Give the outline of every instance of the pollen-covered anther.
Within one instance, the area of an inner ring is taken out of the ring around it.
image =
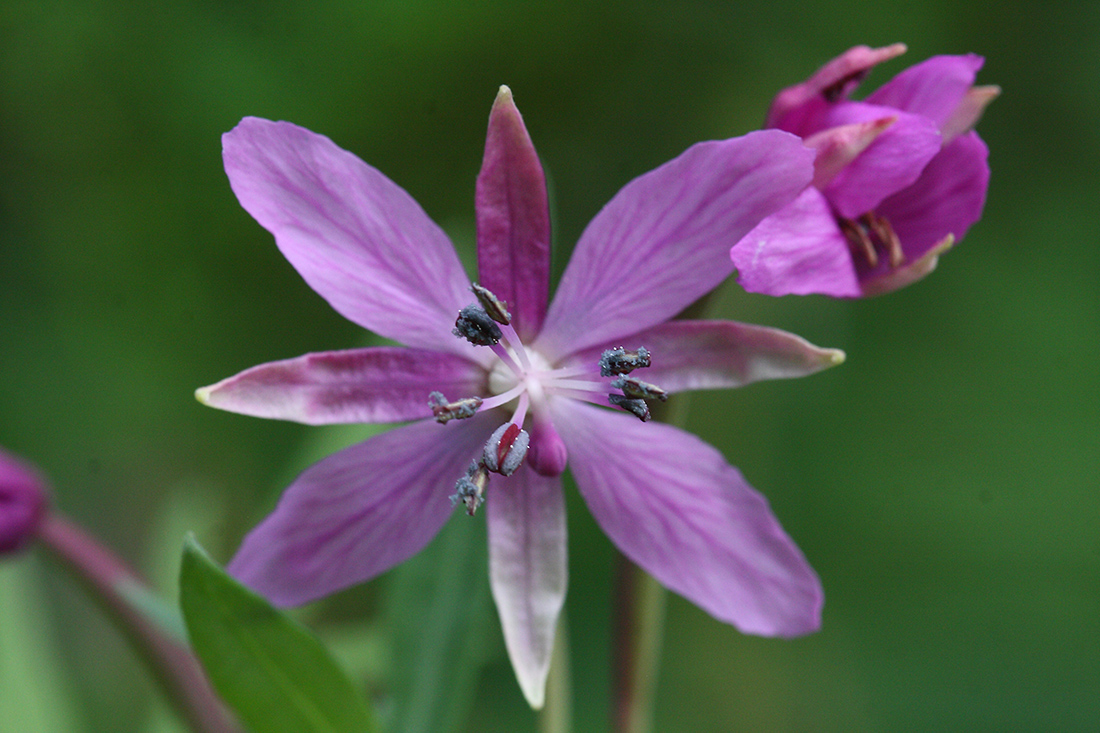
[[[482,308],[491,319],[500,324],[507,325],[511,324],[511,316],[507,309],[507,303],[499,299],[490,291],[486,288],[476,283],[472,283],[471,288]]]
[[[471,463],[466,474],[457,481],[455,487],[456,493],[450,496],[453,507],[462,502],[465,506],[468,516],[474,516],[478,507],[485,502],[485,492],[489,479],[488,472],[482,463],[476,461]]]
[[[501,329],[481,306],[476,304],[470,304],[460,310],[452,334],[465,339],[476,345],[490,346],[498,343],[503,335]]]
[[[599,360],[600,374],[605,377],[630,373],[637,368],[649,367],[651,363],[650,352],[643,346],[634,351],[628,351],[621,346],[604,351]]]
[[[429,394],[428,404],[432,411],[435,420],[443,425],[453,419],[463,419],[473,417],[482,403],[482,399],[476,396],[460,399],[451,403],[441,392],[435,391]]]
[[[632,413],[644,422],[650,420],[651,416],[648,404],[642,399],[632,398],[618,394],[612,393],[608,395],[609,403],[620,408]]]
[[[876,268],[879,262],[879,250],[884,251],[889,260],[890,266],[895,268],[904,264],[904,253],[899,239],[888,219],[870,211],[853,220],[837,217],[838,226],[845,236],[854,252],[863,256],[870,268]]]
[[[526,456],[530,440],[529,434],[514,423],[510,422],[502,425],[493,433],[485,445],[483,453],[483,463],[486,469],[507,476],[511,475],[519,467]]]
[[[621,390],[626,397],[637,399],[656,399],[663,402],[668,400],[668,395],[667,391],[653,384],[631,377],[621,376],[611,383],[611,387]]]

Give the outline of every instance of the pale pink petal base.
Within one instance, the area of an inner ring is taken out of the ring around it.
[[[248,534],[227,569],[233,576],[280,607],[298,605],[370,579],[415,554],[431,540],[454,511],[449,496],[471,460],[478,454],[497,423],[492,416],[478,416],[462,422],[461,430],[453,424],[442,425],[429,420],[398,428],[343,450],[311,466],[286,489],[274,512]]]
[[[520,686],[529,704],[535,709],[542,708],[557,623],[565,598],[567,583],[567,547],[565,507],[560,478],[546,478],[524,466],[507,480],[492,484],[486,505],[489,539],[489,568],[492,593],[499,613],[508,652]]]
[[[732,624],[746,634],[791,637],[809,633],[819,629],[823,594],[820,582],[792,540],[784,532],[765,501],[713,447],[676,428],[655,422],[643,423],[631,417],[581,403],[556,400],[553,413],[568,446],[578,488],[601,527],[625,555],[668,588],[686,597],[721,621]]]
[[[595,364],[605,349],[623,346],[631,350],[644,346],[651,354],[652,366],[634,373],[641,378],[658,385],[670,393],[694,390],[736,388],[761,380],[802,377],[844,362],[843,351],[817,347],[796,335],[777,329],[728,321],[672,321],[639,333],[600,345],[571,356],[562,366],[569,367]]]

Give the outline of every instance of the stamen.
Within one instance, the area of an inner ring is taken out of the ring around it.
[[[874,234],[877,241],[886,249],[892,267],[899,267],[904,261],[904,255],[900,241],[888,220],[870,210],[859,219]]]
[[[620,377],[611,383],[611,387],[622,390],[625,396],[636,399],[657,399],[663,402],[668,400],[668,396],[667,391],[653,384],[630,377]]]
[[[500,324],[507,325],[511,323],[511,316],[507,309],[507,303],[498,299],[491,291],[476,283],[472,283],[471,288],[481,306],[490,318]]]
[[[443,425],[453,419],[463,419],[472,417],[483,404],[482,398],[476,396],[462,399],[450,403],[441,392],[434,391],[429,394],[428,404],[436,421]]]
[[[525,392],[527,388],[525,384],[520,383],[503,393],[484,399],[481,404],[486,410],[506,404]]]
[[[523,370],[512,357],[511,353],[503,346],[500,343],[490,344],[490,347],[497,356],[518,376],[523,375]]]
[[[870,238],[862,226],[849,219],[837,217],[838,224],[849,243],[856,251],[864,256],[871,269],[875,268],[878,263],[878,255]]]
[[[477,462],[472,462],[467,470],[467,474],[458,480],[455,487],[456,491],[450,498],[453,505],[457,505],[460,501],[465,504],[467,514],[473,517],[478,507],[485,501],[485,492],[488,482],[488,473],[484,466]]]
[[[622,346],[604,351],[599,360],[600,374],[605,377],[629,373],[636,368],[650,367],[651,363],[650,354],[646,348],[640,346],[636,351],[628,352]]]
[[[621,395],[612,393],[608,395],[608,401],[613,405],[630,412],[644,422],[650,420],[651,416],[649,408],[647,404],[644,400],[631,398]]]
[[[486,469],[507,476],[511,475],[521,464],[528,451],[530,438],[529,434],[512,421],[502,425],[494,432],[485,445],[483,452],[483,464]]]
[[[501,328],[504,336],[512,347],[525,373],[532,371],[532,365],[529,360],[526,350],[514,328],[506,324]]]
[[[880,250],[886,252],[891,267],[896,268],[904,264],[905,256],[900,241],[888,219],[872,211],[868,211],[856,220],[835,217],[838,225],[854,251],[863,256],[871,269],[878,267]]]
[[[460,310],[452,334],[465,339],[476,345],[487,346],[497,344],[502,336],[501,328],[479,305],[471,304]]]

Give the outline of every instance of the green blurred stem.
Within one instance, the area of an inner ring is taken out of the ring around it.
[[[151,595],[151,591],[119,558],[74,523],[54,512],[45,519],[39,531],[39,540],[84,587],[104,609],[111,620],[127,638],[159,682],[179,714],[199,733],[239,733],[239,729],[209,685],[202,669],[185,642],[176,637],[174,630],[162,625],[156,617],[134,602],[135,588]]]
[[[567,622],[564,613],[559,618],[555,638],[546,692],[546,703],[539,716],[538,725],[539,733],[569,733],[572,729],[572,694],[570,660],[570,648]]]
[[[653,723],[653,705],[662,645],[667,592],[654,579],[619,553],[616,570],[615,615],[615,633],[613,641],[613,697],[614,701],[613,726],[614,733],[650,733]]]

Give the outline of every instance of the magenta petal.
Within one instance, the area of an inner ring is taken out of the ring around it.
[[[861,292],[848,242],[837,225],[828,203],[819,191],[809,188],[793,203],[765,220],[731,249],[730,256],[739,273],[738,283],[747,291],[777,296],[791,294],[802,295],[816,293],[839,297],[858,297]]]
[[[497,424],[489,416],[477,416],[457,424],[441,425],[429,420],[398,428],[342,450],[305,470],[285,491],[274,512],[248,534],[227,569],[235,577],[279,606],[299,605],[369,579],[415,554],[433,538],[453,511],[449,497],[457,481]]]
[[[898,43],[890,46],[872,49],[866,46],[856,46],[829,62],[804,82],[784,89],[774,99],[767,116],[766,127],[782,129],[804,137],[820,130],[820,123],[816,120],[831,104],[845,100],[874,66],[905,53],[905,44]]]
[[[482,168],[477,180],[476,201],[479,282],[508,304],[515,328],[522,338],[531,340],[540,329],[548,304],[550,253],[550,230],[548,200],[543,170],[519,112],[507,87],[502,87],[491,112]]]
[[[376,333],[409,345],[468,354],[473,348],[450,334],[457,311],[472,300],[468,279],[447,236],[406,192],[376,170],[325,137],[289,123],[247,118],[223,137],[223,156],[230,183],[242,206],[275,237],[278,247],[309,285],[346,318]]]
[[[895,122],[874,140],[866,150],[836,174],[823,190],[835,212],[845,218],[854,219],[875,208],[883,199],[915,182],[928,162],[939,152],[942,142],[938,127],[930,119],[886,108],[858,103],[847,103],[835,106],[827,116],[829,127],[872,122],[888,117],[896,118]]]
[[[814,153],[789,134],[769,129],[730,140],[699,143],[673,160],[629,183],[600,211],[582,234],[557,290],[536,348],[550,358],[658,324],[673,316],[724,280],[732,270],[726,251],[766,216],[792,201],[812,179]]]
[[[982,57],[972,54],[958,56],[938,56],[930,58],[903,71],[863,100],[869,104],[891,107],[930,118],[941,128],[966,96],[984,62]]]
[[[500,617],[508,653],[521,688],[529,704],[536,709],[542,707],[558,618],[564,601],[567,583],[567,544],[565,507],[560,478],[546,478],[525,467],[506,480],[492,483],[486,507],[488,518],[490,576],[492,592]]]
[[[571,466],[578,488],[599,524],[621,551],[665,586],[691,600],[719,620],[730,623],[746,633],[770,636],[797,636],[819,628],[823,595],[819,580],[771,512],[765,499],[749,486],[717,450],[682,430],[655,422],[643,423],[631,417],[577,402],[558,401],[554,419],[561,427],[571,455]]]
[[[49,508],[44,480],[33,467],[0,449],[0,555],[19,550],[34,540]]]
[[[802,377],[843,362],[844,352],[834,349],[822,349],[793,334],[778,329],[727,321],[672,321],[634,335],[603,344],[570,357],[563,366],[595,363],[604,349],[624,345],[631,349],[643,346],[651,353],[652,365],[636,374],[670,392],[680,392],[692,390],[736,388],[760,380]]]
[[[379,423],[404,421],[432,417],[427,398],[432,391],[439,391],[452,400],[486,393],[484,368],[453,354],[399,347],[372,348],[307,354],[300,357],[259,365],[196,392],[199,401],[216,408],[263,418],[290,420],[312,425],[342,423]]]
[[[988,148],[974,131],[957,138],[929,163],[919,180],[912,186],[882,202],[877,212],[887,218],[900,239],[907,260],[917,260],[951,233],[957,242],[964,237],[970,226],[980,218],[984,204],[989,181]]]

